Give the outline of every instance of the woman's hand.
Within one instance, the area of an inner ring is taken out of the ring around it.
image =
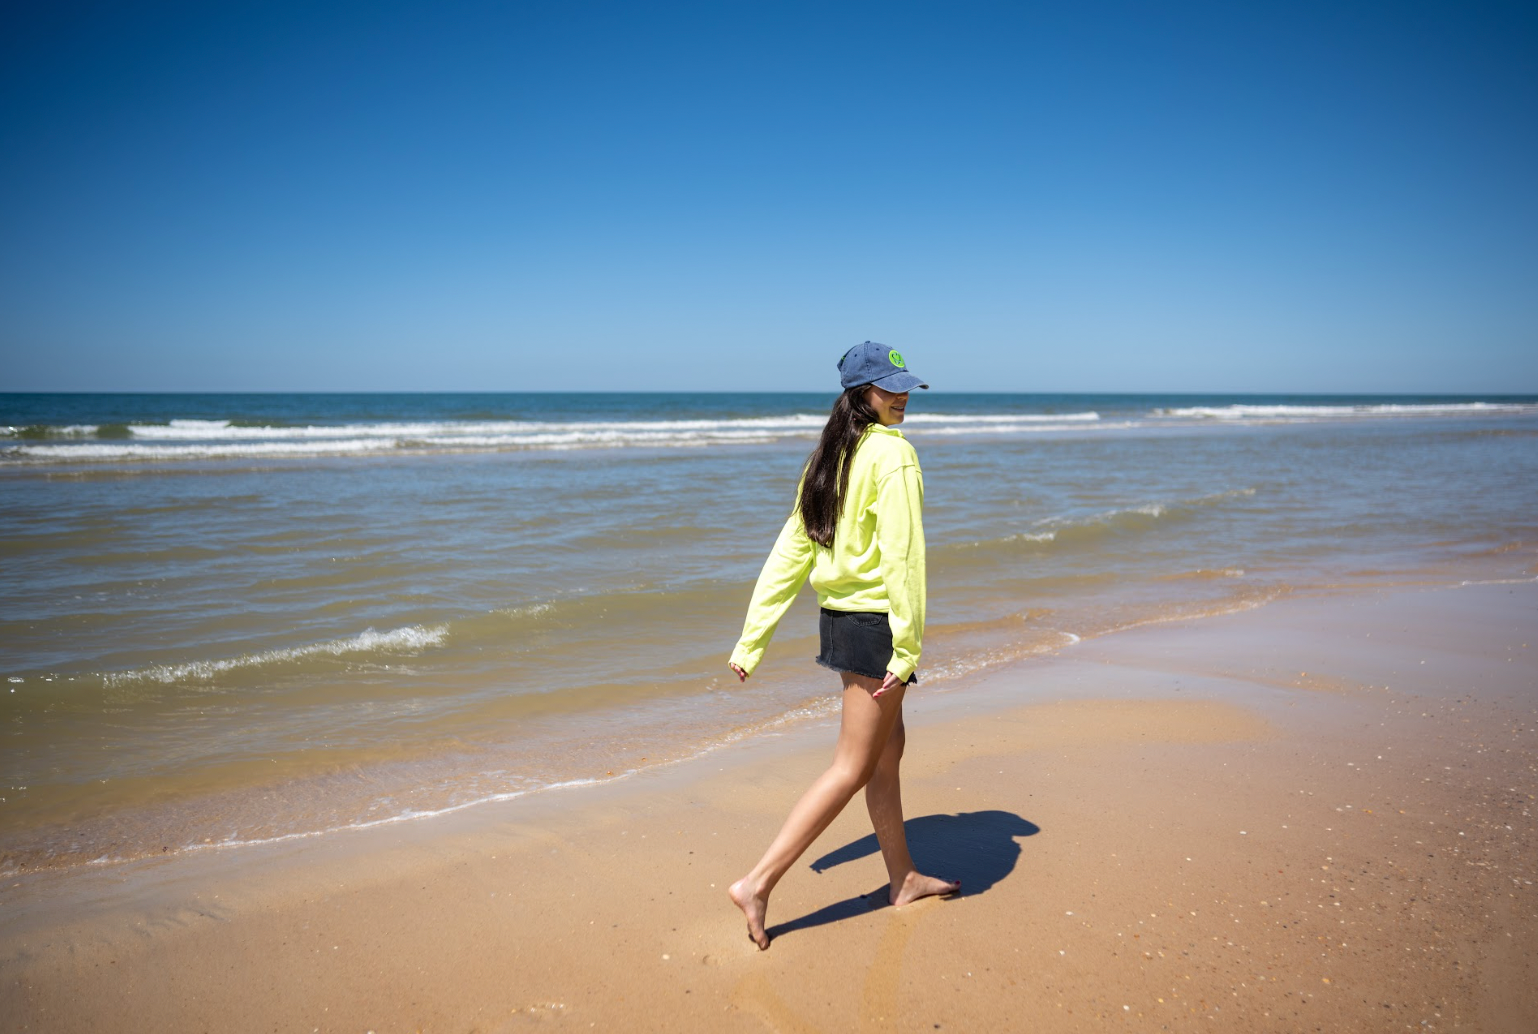
[[[748,677],[748,673],[734,663],[729,662],[729,666],[739,678],[739,682],[745,682]]]
[[[881,697],[885,693],[905,685],[904,680],[900,679],[891,672],[887,671],[883,679],[882,685],[871,694],[873,699]]]

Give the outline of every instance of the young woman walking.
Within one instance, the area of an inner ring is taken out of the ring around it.
[[[768,897],[779,880],[862,787],[889,876],[888,898],[893,906],[958,891],[961,884],[919,874],[909,853],[903,824],[899,772],[904,743],[902,701],[919,659],[925,614],[925,552],[922,525],[923,484],[916,453],[895,426],[903,421],[910,389],[929,386],[909,371],[898,352],[868,341],[849,350],[839,362],[843,390],[805,467],[796,508],[785,524],[757,581],[742,635],[728,663],[745,681],[760,661],[777,624],[809,575],[819,598],[820,664],[840,673],[843,693],[840,731],[831,766],[805,792],[756,866],[728,889],[730,897],[746,916],[749,937],[763,950],[770,944],[765,925]]]

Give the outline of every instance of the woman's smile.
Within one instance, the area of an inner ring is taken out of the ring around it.
[[[873,384],[869,389],[868,401],[883,426],[892,426],[903,421],[909,396],[908,392],[895,393],[886,391]]]

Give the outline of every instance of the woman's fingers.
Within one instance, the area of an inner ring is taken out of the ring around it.
[[[903,684],[904,681],[895,676],[891,671],[886,672],[881,686],[872,693],[872,698],[878,698],[887,692],[897,688]]]
[[[748,674],[740,667],[733,663],[729,663],[729,666],[738,677],[740,682],[745,682],[748,676]]]

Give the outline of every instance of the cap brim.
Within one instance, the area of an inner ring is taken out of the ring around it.
[[[901,371],[873,381],[874,385],[890,392],[908,392],[915,388],[929,389],[929,385],[916,375],[905,371]]]

